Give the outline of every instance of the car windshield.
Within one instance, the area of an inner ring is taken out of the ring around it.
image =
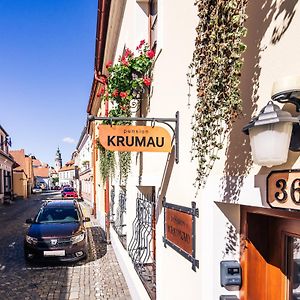
[[[72,188],[64,188],[64,192],[72,192],[75,190]]]
[[[46,207],[41,209],[36,218],[35,222],[38,223],[64,223],[77,222],[79,221],[79,217],[77,209],[73,208],[65,207],[53,207],[49,208]]]

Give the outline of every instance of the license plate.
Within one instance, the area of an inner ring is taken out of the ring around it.
[[[52,251],[44,251],[44,256],[65,256],[65,250],[54,250]]]

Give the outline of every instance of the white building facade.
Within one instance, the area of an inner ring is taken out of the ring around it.
[[[86,126],[82,132],[76,148],[77,152],[76,156],[75,165],[78,166],[78,175],[79,181],[78,192],[80,197],[91,207],[93,206],[93,178],[91,170],[92,155],[91,146],[91,138],[88,132]]]
[[[104,55],[100,73],[107,75],[105,64],[109,59],[117,63],[125,48],[135,50],[140,41],[145,39],[155,50],[157,57],[154,68],[149,102],[135,116],[153,119],[151,126],[160,126],[166,129],[174,139],[171,153],[133,152],[131,170],[126,183],[120,181],[118,174],[104,185],[97,173],[95,178],[97,215],[103,228],[110,234],[111,241],[131,292],[133,299],[242,299],[247,300],[262,299],[295,299],[300,293],[296,273],[299,264],[300,208],[299,194],[300,180],[299,171],[300,167],[299,152],[290,151],[286,163],[270,168],[253,164],[249,139],[241,130],[271,99],[273,81],[286,76],[299,75],[298,44],[298,29],[300,25],[300,13],[297,2],[279,1],[259,3],[249,1],[246,7],[247,20],[245,24],[247,34],[244,39],[247,49],[243,55],[244,61],[239,84],[243,113],[227,132],[217,159],[213,165],[204,185],[198,191],[194,185],[197,177],[202,175],[195,160],[191,161],[194,133],[191,123],[197,107],[198,97],[203,97],[203,92],[188,84],[187,75],[195,48],[195,39],[201,39],[201,28],[196,31],[201,15],[193,1],[134,1],[99,1],[101,15],[98,16],[98,26],[101,26],[101,18],[107,11],[108,23],[103,29],[107,31],[105,43],[99,38]],[[294,104],[276,104],[295,116],[299,116]],[[154,122],[157,118],[169,118],[172,129],[164,123]],[[94,124],[94,139],[99,141],[98,123]],[[99,159],[95,156],[94,173],[99,168]],[[266,138],[265,147],[277,147]],[[238,21],[243,11],[237,11],[234,21]],[[214,22],[220,22],[222,14],[226,15],[225,9]],[[237,2],[233,1],[226,9],[232,9]],[[196,78],[201,72],[201,64],[196,71]],[[108,232],[107,227],[107,215],[110,219]],[[109,215],[108,213],[107,198],[109,194]],[[177,127],[173,125],[177,115]],[[215,97],[219,102],[225,99]],[[215,24],[212,19],[210,25]]]
[[[74,185],[75,171],[75,166],[73,165],[65,165],[58,171],[59,181],[59,186],[62,186],[60,187],[67,185],[73,186]]]

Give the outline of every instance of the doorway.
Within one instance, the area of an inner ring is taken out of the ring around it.
[[[242,251],[241,260],[243,271],[243,283],[241,291],[241,300],[300,300],[300,213],[283,211],[271,209],[248,208],[242,208]]]

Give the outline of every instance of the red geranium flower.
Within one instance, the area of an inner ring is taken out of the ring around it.
[[[120,92],[120,94],[119,94],[121,98],[126,98],[127,97],[127,93],[125,92]]]
[[[117,89],[113,91],[112,95],[113,97],[117,97],[119,93]]]
[[[132,51],[130,49],[126,48],[124,56],[124,58],[131,57],[134,55]]]
[[[146,86],[150,86],[151,84],[151,79],[149,77],[145,77],[143,78],[143,82]]]
[[[113,63],[111,62],[113,61],[108,61],[106,65],[106,67],[107,69],[111,67]]]
[[[123,65],[128,66],[129,64],[127,60],[123,57],[121,61],[121,62]]]
[[[140,50],[145,43],[145,40],[141,40],[139,46],[137,46],[136,50]]]
[[[151,59],[155,56],[155,52],[152,50],[150,50],[146,52],[146,56]]]

